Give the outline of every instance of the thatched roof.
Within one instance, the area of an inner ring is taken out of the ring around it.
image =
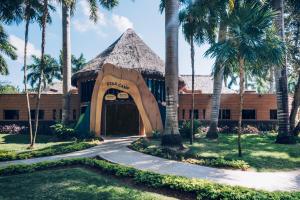
[[[194,87],[195,91],[202,92],[200,93],[207,94],[212,94],[213,92],[213,78],[209,75],[195,75],[194,83]],[[185,91],[189,91],[189,93],[192,89],[192,76],[190,75],[181,75],[180,77],[182,78],[185,83],[185,87],[182,89]],[[236,93],[236,91],[226,87],[223,84],[222,90],[222,94],[225,94]]]
[[[49,85],[41,92],[44,94],[63,94],[63,82],[61,81],[57,82],[56,82]],[[71,89],[71,93],[77,93],[77,88],[72,86]]]
[[[134,69],[142,73],[164,75],[164,61],[149,48],[143,41],[132,29],[129,29],[119,37],[116,41],[100,54],[86,64],[84,68],[73,75],[72,80],[73,85],[77,85],[76,84],[77,79],[82,78],[93,78],[97,76],[97,74],[104,64],[109,63],[122,68]]]

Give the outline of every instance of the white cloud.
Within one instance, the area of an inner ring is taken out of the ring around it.
[[[82,0],[77,4],[79,4],[80,12],[83,14],[81,18],[80,19],[78,18],[72,21],[75,29],[80,32],[94,31],[99,35],[104,36],[106,35],[102,32],[101,27],[103,27],[107,25],[106,19],[105,15],[98,10],[97,12],[98,18],[97,22],[95,23],[89,19],[90,14],[90,10],[89,6],[87,2],[83,0]]]
[[[123,16],[118,16],[120,15],[113,14],[112,19],[113,26],[115,26],[120,32],[124,32],[125,31],[129,28],[133,28],[133,23],[127,18]]]
[[[9,41],[13,46],[17,48],[16,54],[17,52],[18,60],[16,60],[20,63],[23,63],[24,52],[24,48],[25,42],[24,40],[14,35],[10,35],[9,37]],[[32,55],[40,56],[40,50],[35,47],[32,43],[28,42],[27,47],[27,58],[30,59]]]

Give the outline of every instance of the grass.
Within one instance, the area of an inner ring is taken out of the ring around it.
[[[98,143],[91,141],[77,141],[73,140],[65,141],[61,141],[53,136],[45,135],[38,135],[35,147],[31,150],[27,149],[29,145],[28,146],[29,140],[29,136],[20,134],[15,135],[9,134],[0,134],[0,161],[8,160],[25,159],[36,157],[48,156],[67,153],[81,150],[95,146]]]
[[[1,177],[0,180],[0,185],[5,186],[0,188],[0,199],[6,200],[29,199],[33,200],[48,199],[72,199],[76,200],[87,199],[93,200],[94,199],[109,199],[120,200],[124,199],[133,200],[141,199],[146,200],[163,199],[168,200],[173,198],[150,192],[145,192],[124,184],[116,179],[111,177],[107,177],[95,172],[82,168],[76,167],[78,168],[71,168],[42,171],[31,173],[11,176]]]
[[[194,144],[190,146],[189,141],[184,141],[184,145],[188,148],[184,153],[185,156],[188,157],[204,159],[214,159],[219,158],[227,160],[242,160],[250,165],[250,170],[261,171],[282,171],[295,169],[300,168],[300,143],[293,145],[276,144],[274,143],[276,136],[275,134],[267,134],[263,135],[251,134],[246,134],[242,136],[242,142],[243,156],[242,158],[238,157],[237,146],[237,136],[232,134],[220,134],[218,140],[210,140],[206,139],[204,134],[200,134],[195,140]],[[156,139],[157,140],[150,140],[150,146],[160,148],[160,141]]]

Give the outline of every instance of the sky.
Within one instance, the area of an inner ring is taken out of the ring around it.
[[[110,11],[100,8],[98,12],[99,19],[96,24],[89,20],[89,8],[86,0],[77,0],[76,10],[71,20],[71,44],[72,54],[79,56],[82,52],[87,61],[94,58],[104,50],[112,43],[128,28],[133,28],[135,31],[154,52],[164,60],[165,54],[165,41],[164,14],[159,13],[159,4],[160,0],[121,0],[117,7]],[[4,26],[10,41],[17,49],[18,58],[15,62],[8,58],[6,59],[9,67],[9,76],[0,76],[0,82],[5,82],[23,89],[23,73],[21,70],[23,61],[24,37],[24,23],[17,25]],[[52,19],[52,24],[47,25],[46,44],[46,54],[50,54],[53,57],[58,58],[59,52],[62,46],[62,40],[61,7],[57,4],[55,13],[51,13]],[[179,32],[179,74],[191,74],[190,55],[190,50],[189,46],[184,39],[180,27]],[[196,74],[206,75],[210,74],[214,60],[202,56],[209,46],[205,44],[196,48],[195,55],[195,68]],[[41,28],[36,24],[30,24],[28,51],[29,65],[31,55],[40,55],[41,37]]]

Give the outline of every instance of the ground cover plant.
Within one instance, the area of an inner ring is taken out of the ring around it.
[[[14,134],[16,135],[8,134],[0,134],[0,161],[14,160],[19,159],[26,159],[36,157],[50,156],[55,155],[62,154],[85,149],[92,147],[98,144],[100,142],[97,140],[78,140],[74,139],[66,140],[60,140],[54,136],[44,135],[39,135],[34,149],[28,149],[29,136],[24,134]]]
[[[300,199],[300,192],[269,192],[241,187],[223,185],[200,179],[190,179],[182,177],[170,175],[162,175],[151,172],[138,170],[133,168],[115,164],[102,160],[87,158],[81,158],[77,159],[73,159],[38,163],[30,165],[12,165],[8,167],[0,169],[0,183],[5,182],[5,184],[11,183],[15,186],[16,182],[12,181],[20,180],[22,185],[22,179],[24,182],[24,176],[33,176],[30,178],[38,178],[33,175],[42,170],[59,169],[65,169],[69,170],[71,166],[76,166],[76,171],[79,166],[89,167],[108,175],[112,175],[119,178],[125,178],[132,181],[136,184],[146,186],[150,188],[161,189],[167,189],[171,191],[181,193],[179,194],[189,196],[193,195],[199,199],[206,199],[248,200],[260,199],[261,200],[278,199],[291,200]],[[48,180],[52,180],[52,184],[48,184],[49,182],[44,181],[45,185],[39,184],[36,189],[42,188],[44,192],[50,191],[56,184],[66,187],[71,186],[65,194],[78,190],[84,190],[85,195],[90,195],[89,192],[104,188],[97,188],[97,185],[93,182],[86,187],[83,188],[77,185],[69,179],[69,181],[62,183],[57,181],[55,177],[53,178],[53,174],[52,172]],[[3,198],[10,199],[9,196],[4,196],[11,194],[15,196],[15,187],[1,187],[0,190],[5,190],[5,192],[0,192]],[[72,176],[72,172],[71,174],[63,170],[63,174],[66,173],[68,177]],[[26,194],[31,195],[30,190],[23,190]],[[42,196],[47,194],[38,194]],[[89,181],[91,177],[87,177]],[[18,174],[20,176],[14,176]]]
[[[267,171],[290,170],[300,168],[300,151],[299,153],[300,144],[291,145],[279,144],[275,144],[276,134],[269,133],[263,134],[243,134],[242,137],[243,141],[242,146],[244,152],[243,157],[237,157],[237,147],[236,149],[237,135],[235,134],[221,134],[217,140],[210,140],[206,138],[204,133],[202,134],[198,134],[193,145],[190,145],[188,140],[184,140],[185,150],[181,151],[173,148],[161,147],[159,139],[147,139],[143,138],[133,142],[130,146],[131,149],[145,153],[169,159],[179,160],[195,164],[203,165],[222,168],[229,168],[246,170]]]

